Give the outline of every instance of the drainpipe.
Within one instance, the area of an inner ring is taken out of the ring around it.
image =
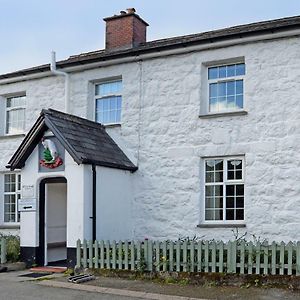
[[[68,73],[61,71],[56,69],[56,55],[55,51],[52,51],[51,53],[51,57],[50,70],[54,75],[63,76],[65,76],[65,112],[68,113],[69,111],[69,107],[70,89],[70,77]]]
[[[94,165],[92,165],[92,238],[94,242],[96,239],[96,190],[97,192],[96,185],[96,166]]]

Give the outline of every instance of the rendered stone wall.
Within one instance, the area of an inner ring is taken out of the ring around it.
[[[245,155],[245,218],[246,228],[239,229],[240,234],[247,232],[250,240],[251,234],[272,240],[299,240],[300,218],[300,153],[299,149],[300,135],[299,116],[300,74],[299,37],[273,41],[253,43],[156,59],[102,68],[71,74],[71,113],[92,119],[94,107],[93,82],[103,79],[122,76],[123,85],[122,127],[107,129],[129,157],[139,166],[139,170],[135,173],[132,210],[134,234],[135,238],[175,239],[194,235],[208,239],[233,239],[232,228],[196,228],[201,220],[201,158],[206,156]],[[249,114],[238,116],[228,116],[206,119],[199,118],[199,113],[204,100],[205,69],[203,63],[228,59],[244,56],[246,65],[245,92],[245,109]],[[43,107],[63,108],[63,79],[51,77],[41,80],[37,80],[4,86],[0,86],[0,95],[26,89],[29,104],[27,118],[29,129]],[[2,172],[9,157],[20,141],[0,138],[1,166]]]

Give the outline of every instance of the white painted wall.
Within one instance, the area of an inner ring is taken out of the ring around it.
[[[143,238],[176,239],[180,236],[198,236],[210,239],[232,239],[233,235],[230,228],[201,229],[196,227],[200,220],[202,196],[200,192],[200,157],[244,154],[246,166],[245,195],[246,229],[240,229],[240,234],[244,232],[272,240],[299,240],[300,220],[298,205],[300,198],[299,176],[300,172],[300,154],[298,145],[300,140],[299,102],[300,88],[300,61],[299,57],[300,39],[296,37],[265,42],[259,42],[156,59],[148,60],[141,63],[131,63],[94,69],[71,74],[71,113],[93,119],[93,81],[122,75],[123,84],[122,127],[110,129],[118,138],[120,145],[137,160],[139,148],[139,171],[134,175],[132,213],[134,238]],[[203,63],[227,59],[244,56],[247,72],[245,79],[245,102],[248,115],[205,119],[199,119],[198,115],[204,100],[201,90],[203,83]],[[41,109],[46,107],[63,108],[63,83],[61,78],[50,77],[40,80],[33,80],[0,86],[0,95],[22,91],[26,91],[28,104],[27,117],[27,129],[31,126]],[[71,214],[78,224],[69,234],[72,246],[76,235],[80,237],[90,234],[91,222],[87,220],[90,208],[84,204],[81,195],[89,199],[88,191],[75,184],[82,181],[88,187],[90,173],[86,167],[71,166],[66,173],[74,173],[74,178],[71,184],[75,188],[67,198],[75,204]],[[7,162],[21,140],[20,138],[0,138],[0,170],[4,171]]]
[[[97,210],[97,239],[112,240],[116,240],[133,239],[133,227],[132,202],[133,198],[132,185],[133,176],[130,172],[121,170],[101,167],[96,167],[97,177]]]
[[[63,177],[65,172],[39,173],[38,170],[39,164],[38,151],[37,146],[27,160],[25,166],[21,172],[21,176],[22,180],[21,185],[34,185],[34,196],[37,200],[37,210],[35,211],[21,212],[20,232],[21,246],[28,247],[35,247],[39,246],[39,191],[39,184],[43,178],[48,177]]]
[[[52,177],[65,177],[67,180],[67,247],[76,247],[76,241],[79,239],[91,239],[92,222],[90,218],[91,214],[91,194],[92,182],[90,178],[91,176],[91,167],[86,165],[77,165],[72,158],[66,151],[65,156],[65,171],[58,172],[40,173],[38,171],[39,164],[37,146],[28,159],[25,166],[21,171],[22,181],[22,185],[34,185],[35,189],[35,195],[38,204],[36,212],[21,212],[21,246],[31,247],[35,247],[39,246],[39,234],[38,230],[39,222],[39,185],[42,179]]]

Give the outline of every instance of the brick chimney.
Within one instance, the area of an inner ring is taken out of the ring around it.
[[[120,14],[109,17],[103,19],[106,23],[106,50],[116,50],[127,49],[135,47],[141,44],[146,42],[146,27],[150,25],[147,23],[134,12],[136,12],[134,8],[129,8],[125,11],[120,11]]]

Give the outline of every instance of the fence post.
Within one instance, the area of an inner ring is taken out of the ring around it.
[[[147,240],[147,259],[146,257],[147,263],[148,271],[153,271],[153,244],[151,240]]]
[[[227,252],[228,250],[227,257],[228,263],[227,272],[230,273],[236,273],[236,257],[237,247],[236,249],[237,244],[236,241],[230,242],[229,240],[228,245],[228,247]]]
[[[79,239],[77,241],[76,254],[76,258],[77,260],[76,265],[79,269],[81,266],[81,240]]]
[[[88,266],[89,268],[93,268],[93,242],[91,239],[88,243]]]
[[[83,268],[87,268],[87,242],[85,238],[83,241]]]
[[[300,241],[298,241],[296,247],[296,275],[300,275]]]

